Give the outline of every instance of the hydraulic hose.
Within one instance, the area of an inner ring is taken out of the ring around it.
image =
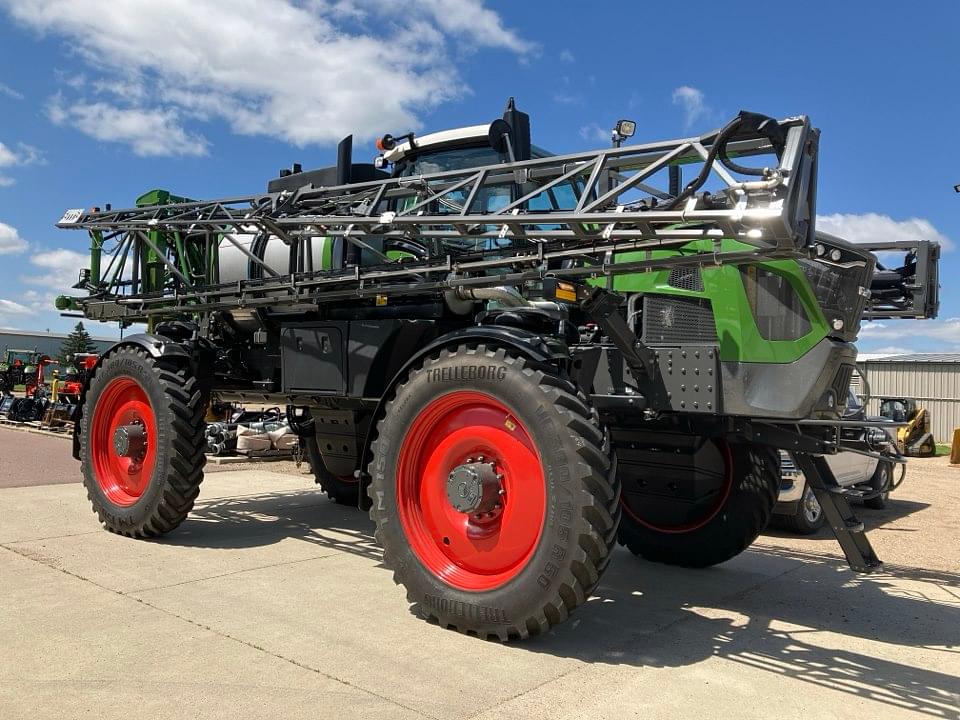
[[[719,131],[704,162],[700,172],[675,198],[660,209],[672,210],[692,195],[707,181],[713,164],[719,156],[723,164],[730,169],[741,174],[757,176],[763,176],[763,169],[747,168],[736,164],[726,156],[726,145],[743,126],[760,134],[769,139],[778,155],[782,153],[784,142],[782,132],[774,119],[755,113],[742,111]]]

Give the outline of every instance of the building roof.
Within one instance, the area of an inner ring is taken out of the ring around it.
[[[960,364],[960,353],[908,353],[910,354],[889,355],[885,355],[877,357],[857,357],[868,362],[887,362],[910,363],[956,363]]]
[[[35,331],[0,328],[0,336],[44,337],[45,338],[64,339],[70,334],[66,332],[57,332]],[[95,336],[91,335],[91,339],[95,341],[106,342],[115,342],[119,340],[120,336],[109,337]]]

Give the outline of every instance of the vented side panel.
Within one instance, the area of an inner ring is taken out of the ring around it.
[[[707,300],[651,295],[646,295],[644,300],[642,341],[647,345],[713,344],[717,341],[716,328],[711,304]]]
[[[844,405],[846,404],[849,389],[854,368],[854,365],[842,365],[838,370],[831,385],[839,404]]]
[[[701,272],[699,267],[675,267],[670,272],[668,280],[668,284],[672,287],[691,291],[704,292],[704,287]]]

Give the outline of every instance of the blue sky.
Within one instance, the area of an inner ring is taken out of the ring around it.
[[[485,2],[478,0],[209,0],[166,0],[0,0],[0,327],[64,329],[76,322],[58,317],[49,302],[85,266],[85,236],[52,228],[64,208],[101,204],[128,205],[145,189],[164,187],[195,198],[250,193],[295,160],[307,167],[331,164],[335,140],[354,131],[356,156],[374,155],[371,138],[385,132],[426,131],[483,122],[498,116],[509,94],[532,116],[534,142],[559,152],[604,146],[613,121],[624,116],[638,120],[637,139],[650,140],[710,130],[744,107],[775,116],[807,113],[821,130],[819,225],[853,240],[931,238],[945,242],[941,316],[937,321],[873,323],[862,332],[861,350],[960,351],[960,292],[951,280],[960,267],[959,151],[960,2],[805,2],[800,5],[732,3]],[[95,334],[114,335],[113,327],[91,327]]]

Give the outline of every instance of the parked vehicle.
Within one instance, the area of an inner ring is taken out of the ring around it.
[[[321,486],[338,500],[369,506],[385,563],[421,614],[462,632],[504,640],[546,632],[586,601],[608,564],[616,540],[647,559],[698,568],[723,562],[748,548],[769,520],[781,480],[776,448],[791,448],[822,502],[841,519],[834,529],[853,569],[870,572],[881,565],[819,454],[837,450],[836,426],[806,420],[835,419],[855,365],[855,341],[863,312],[936,297],[934,243],[909,244],[925,258],[895,271],[904,290],[869,297],[875,259],[869,248],[815,231],[818,131],[803,116],[778,120],[744,111],[722,128],[694,138],[621,146],[635,124],[618,122],[615,147],[555,157],[531,144],[530,120],[511,100],[502,117],[486,124],[425,135],[382,136],[375,164],[353,164],[351,138],[340,143],[337,166],[305,172],[296,164],[253,195],[199,202],[158,189],[142,195],[134,208],[66,211],[58,226],[88,231],[92,257],[78,284],[88,295],[58,298],[58,306],[101,321],[146,322],[150,332],[127,337],[100,357],[80,397],[74,447],[94,509],[108,530],[134,537],[153,537],[174,530],[191,510],[203,477],[206,407],[211,400],[286,405]]]
[[[896,438],[899,451],[905,455],[915,457],[931,457],[936,455],[936,444],[931,428],[931,420],[929,410],[920,406],[914,398],[880,398],[880,414],[885,417],[897,422],[906,423],[903,427],[898,428]]]
[[[891,492],[903,482],[906,470],[905,462],[891,433],[880,426],[879,427],[845,428],[842,432],[849,436],[862,435],[871,451],[889,459],[884,459],[858,452],[840,452],[827,456],[826,460],[840,486],[847,489],[850,499],[861,502],[867,507],[880,510],[886,506]],[[773,510],[776,523],[801,534],[814,534],[825,524],[824,512],[812,489],[788,452],[781,450],[781,486],[777,504]],[[863,405],[855,394],[850,390],[843,419],[849,421],[882,421],[889,418],[867,416]]]

